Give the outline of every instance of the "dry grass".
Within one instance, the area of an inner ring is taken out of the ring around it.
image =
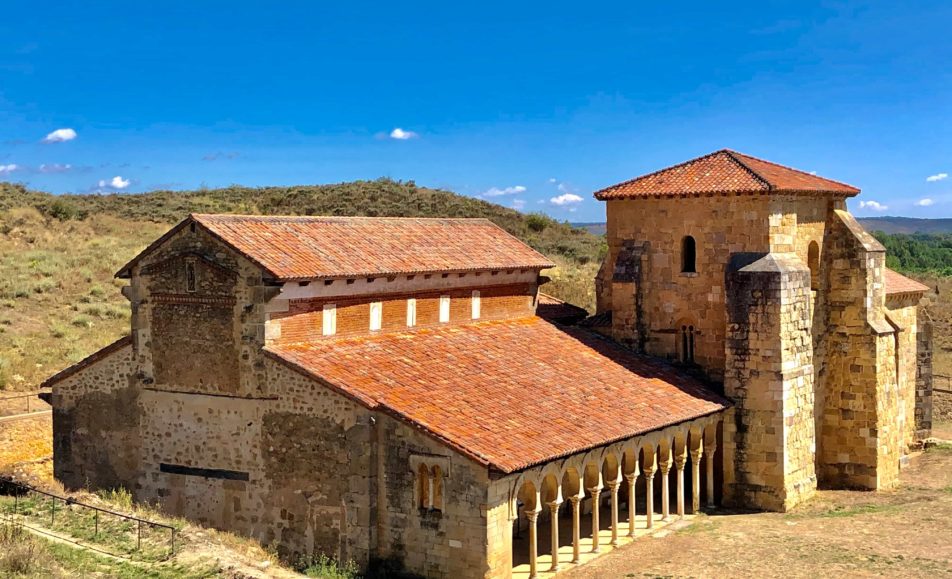
[[[31,390],[46,377],[116,339],[128,330],[128,302],[119,292],[121,284],[113,281],[113,272],[166,229],[165,225],[131,222],[108,216],[93,216],[84,221],[59,221],[45,217],[33,208],[16,208],[0,215],[0,255],[4,256],[0,270],[0,390]]]

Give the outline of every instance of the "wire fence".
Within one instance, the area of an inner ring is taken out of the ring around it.
[[[952,376],[937,374],[933,374],[933,392],[938,392],[946,394],[952,394]]]
[[[24,413],[25,414],[46,411],[50,409],[50,405],[42,400],[38,399],[39,392],[27,393],[0,397],[0,417]]]
[[[70,536],[75,543],[116,556],[155,561],[167,559],[175,554],[176,527],[140,518],[84,503],[16,482],[4,480],[0,482],[0,512],[8,521],[41,533],[59,532]]]

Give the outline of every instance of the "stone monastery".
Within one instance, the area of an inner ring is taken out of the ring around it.
[[[931,336],[918,304],[926,287],[885,268],[884,249],[846,210],[846,199],[860,192],[850,186],[725,149],[594,193],[607,204],[608,255],[596,280],[598,310],[594,317],[539,292],[553,263],[485,219],[452,219],[191,215],[119,270],[132,311],[130,334],[46,381],[53,387],[55,476],[69,487],[127,487],[137,499],[205,524],[251,536],[289,556],[322,553],[372,569],[389,569],[429,577],[532,577],[572,567],[678,519],[717,505],[784,511],[810,497],[818,486],[876,490],[895,485],[909,445],[931,429]]]

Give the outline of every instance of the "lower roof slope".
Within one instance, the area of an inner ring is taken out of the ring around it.
[[[537,317],[520,319],[467,324],[268,348],[269,354],[370,407],[387,411],[416,425],[475,460],[506,473],[725,409],[729,404],[698,381],[661,362],[634,353],[586,331],[554,325]]]
[[[884,278],[885,290],[887,295],[924,293],[929,291],[929,287],[917,281],[911,279],[888,268],[884,268]]]

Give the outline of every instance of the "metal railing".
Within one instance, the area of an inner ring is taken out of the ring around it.
[[[115,556],[129,557],[137,553],[152,561],[166,559],[175,554],[176,527],[121,513],[41,490],[22,483],[0,479],[0,515],[4,515],[11,522],[41,533],[58,530],[70,535],[75,543]],[[149,541],[149,533],[168,533],[168,549],[148,548],[143,551],[143,533]]]
[[[952,394],[952,376],[937,374],[933,374],[933,391],[948,394]],[[939,387],[937,382],[942,382],[944,387]]]
[[[0,417],[11,414],[15,414],[19,412],[8,412],[5,403],[11,401],[25,399],[25,413],[29,413],[45,411],[50,409],[50,405],[41,400],[36,400],[41,392],[33,392],[27,393],[0,397]],[[31,408],[32,401],[32,410]]]

